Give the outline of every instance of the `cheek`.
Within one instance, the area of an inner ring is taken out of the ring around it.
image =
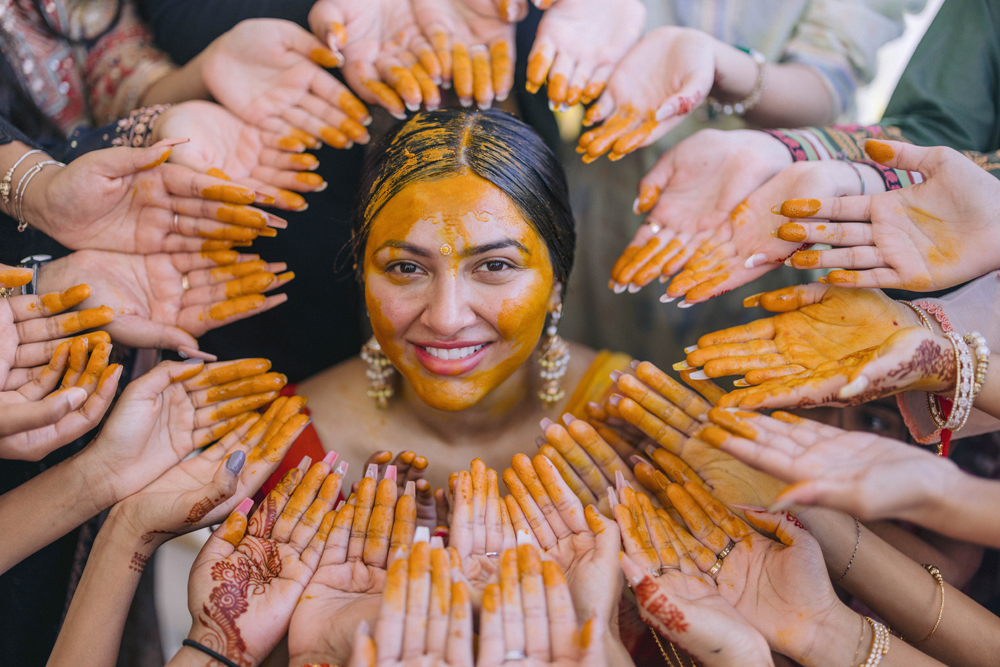
[[[410,312],[411,304],[389,285],[385,281],[382,276],[366,276],[365,289],[365,300],[372,328],[383,349],[387,354],[398,353],[401,347],[393,340],[397,332],[405,331],[408,323],[412,318]]]
[[[497,328],[504,340],[516,345],[536,341],[544,325],[552,290],[552,280],[550,272],[547,276],[540,274],[522,289],[519,294],[504,299],[497,317]]]

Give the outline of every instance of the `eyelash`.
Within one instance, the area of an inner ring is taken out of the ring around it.
[[[399,269],[404,266],[414,266],[418,271],[422,268],[416,263],[407,261],[400,261],[387,266],[386,273],[396,272],[402,275],[416,275],[417,271],[406,273]],[[497,273],[501,272],[505,269],[515,269],[516,267],[508,261],[503,259],[488,259],[479,264],[475,270],[484,269],[488,264],[497,263],[503,265],[503,268],[497,271],[490,271],[486,268],[487,273]]]

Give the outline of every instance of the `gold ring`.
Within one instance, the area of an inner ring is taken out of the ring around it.
[[[725,559],[734,547],[736,543],[732,539],[727,546],[717,557],[720,562]]]
[[[188,291],[190,288],[189,277],[185,274],[181,278],[181,283],[183,291]]]
[[[173,218],[173,232],[179,234],[178,224],[179,222],[179,213],[175,212]]]
[[[709,576],[714,578],[723,565],[722,560],[717,560],[710,569],[707,573]]]

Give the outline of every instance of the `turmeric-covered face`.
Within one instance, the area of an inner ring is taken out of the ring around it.
[[[486,180],[468,172],[438,180],[411,183],[385,204],[374,220],[365,250],[364,273],[366,302],[374,333],[386,355],[428,406],[454,412],[471,407],[504,381],[528,359],[540,339],[553,289],[553,271],[547,247],[506,194]]]

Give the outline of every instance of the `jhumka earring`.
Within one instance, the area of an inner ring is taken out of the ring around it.
[[[569,345],[558,335],[557,330],[562,313],[561,301],[550,313],[549,325],[546,331],[546,338],[539,350],[536,360],[539,366],[543,385],[538,395],[547,407],[551,407],[565,396],[565,392],[560,383],[561,379],[565,374],[570,358]]]
[[[374,334],[369,341],[362,347],[360,356],[367,364],[366,374],[370,382],[367,397],[375,399],[378,409],[387,409],[387,399],[393,396],[394,390],[392,383],[392,378],[396,371],[389,359],[382,351],[379,343]]]

